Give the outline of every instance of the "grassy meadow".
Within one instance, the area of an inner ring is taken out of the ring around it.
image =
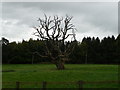
[[[67,64],[65,65],[66,69],[64,70],[57,70],[55,65],[49,64],[10,64],[3,64],[2,67],[2,71],[10,70],[14,70],[14,72],[2,72],[2,81],[5,82],[14,82],[18,81],[25,82],[43,82],[41,81],[56,82],[64,81],[66,82],[73,81],[77,81],[81,80],[86,81],[103,81],[118,80],[118,65],[108,65],[90,64],[87,65],[83,64]],[[86,84],[82,87],[87,88],[114,88],[118,87],[118,84]],[[73,84],[67,85],[63,84],[48,84],[47,87],[50,88],[76,88],[78,87],[77,84]],[[39,88],[43,86],[40,84],[21,84],[20,87],[23,88]],[[16,88],[15,83],[11,84],[3,84],[2,87],[5,88]]]

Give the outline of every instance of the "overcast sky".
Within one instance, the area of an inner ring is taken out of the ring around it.
[[[88,36],[93,37],[98,37],[101,39],[104,37],[110,36],[114,35],[116,37],[118,34],[118,3],[116,2],[77,2],[73,3],[73,2],[68,3],[62,2],[64,3],[56,2],[57,3],[52,2],[48,3],[49,2],[42,3],[44,2],[19,2],[21,3],[14,2],[10,2],[12,3],[5,2],[7,3],[2,3],[2,17],[0,17],[0,22],[2,19],[2,36],[5,37],[11,41],[16,41],[29,40],[29,38],[33,38],[35,39],[38,38],[31,34],[36,31],[31,27],[38,25],[38,23],[37,21],[39,17],[42,18],[44,18],[44,12],[47,16],[51,16],[56,15],[64,17],[66,14],[70,16],[73,16],[72,22],[75,26],[77,30],[76,33],[76,37],[78,41],[81,41],[83,37],[87,37]]]

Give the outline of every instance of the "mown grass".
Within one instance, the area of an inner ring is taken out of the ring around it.
[[[83,64],[67,64],[65,65],[66,69],[64,70],[56,70],[56,69],[55,65],[49,64],[15,64],[7,65],[7,64],[2,66],[2,70],[15,70],[15,72],[3,72],[2,75],[2,81],[5,82],[14,82],[18,81],[23,82],[40,82],[44,81],[51,82],[58,82],[63,81],[67,82],[83,80],[84,81],[103,81],[118,80],[118,65],[105,65],[89,64],[87,65]],[[111,84],[107,83],[109,84],[86,84],[85,83],[84,88],[114,88],[118,87],[118,84]],[[62,84],[64,85],[56,85],[48,84],[47,87],[50,88],[74,88],[78,87],[77,84],[71,85],[73,84],[68,85]],[[36,84],[32,85],[23,84],[19,87],[26,88],[39,88],[43,85],[40,84]],[[12,88],[16,87],[15,84],[8,85],[6,84],[2,84],[3,88]]]

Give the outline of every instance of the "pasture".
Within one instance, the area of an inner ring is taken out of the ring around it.
[[[3,64],[2,67],[2,81],[5,82],[14,82],[18,81],[23,82],[40,82],[44,81],[51,82],[67,82],[83,80],[84,81],[103,81],[118,80],[118,65],[109,65],[91,64],[67,64],[65,65],[66,69],[64,70],[57,70],[55,65],[51,64]],[[82,87],[87,88],[117,88],[118,86],[118,84],[110,84],[104,83],[106,84],[86,84]],[[67,85],[63,84],[57,85],[59,84],[53,85],[55,84],[48,84],[47,87],[50,88],[77,88],[77,85],[75,84],[71,85],[73,84]],[[24,88],[39,88],[42,86],[39,84],[33,84],[31,85],[27,84],[23,84],[19,87]],[[3,84],[2,87],[5,88],[15,88],[15,84],[10,84],[12,85],[7,84]],[[11,70],[10,72],[5,72],[8,71]]]

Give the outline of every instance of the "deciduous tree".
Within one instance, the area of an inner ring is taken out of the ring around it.
[[[64,65],[65,61],[69,60],[68,57],[74,48],[75,45],[74,42],[70,44],[68,45],[70,46],[66,46],[65,40],[66,41],[70,36],[72,41],[76,40],[75,37],[75,26],[71,23],[72,17],[66,15],[66,17],[64,19],[57,16],[52,17],[54,18],[49,17],[51,16],[47,17],[46,14],[44,19],[39,18],[38,20],[39,22],[39,26],[34,27],[36,31],[34,34],[36,36],[37,36],[42,39],[45,40],[45,45],[46,49],[45,47],[46,53],[45,51],[45,56],[41,55],[39,56],[44,57],[48,57],[50,58],[52,63],[55,64],[58,70],[62,70],[65,69]]]

